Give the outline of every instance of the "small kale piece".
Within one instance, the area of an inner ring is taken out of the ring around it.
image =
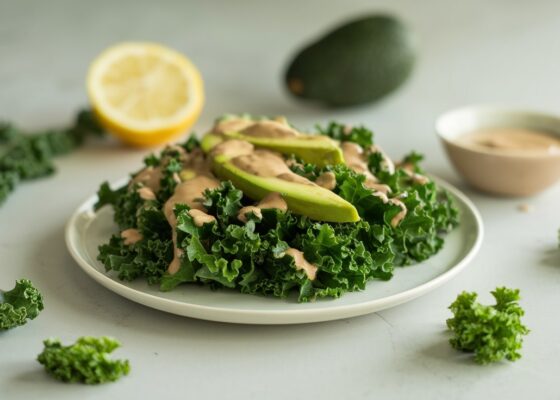
[[[462,292],[449,307],[455,317],[447,319],[447,325],[454,334],[449,343],[455,348],[467,352],[475,352],[475,362],[481,364],[486,364],[504,359],[515,361],[521,357],[519,351],[522,347],[523,335],[529,334],[529,329],[521,323],[521,318],[524,314],[524,310],[518,305],[519,295],[519,290],[510,289],[505,287],[500,287],[491,292],[496,301],[495,305],[488,306],[477,303],[477,293]]]
[[[26,279],[17,280],[14,289],[4,292],[0,292],[0,331],[10,329],[19,326],[24,325],[28,319],[33,319],[37,317],[40,312],[44,308],[42,295],[32,284],[30,280]]]
[[[191,133],[187,141],[180,145],[186,150],[186,151],[190,153],[191,152],[195,149],[200,147],[200,141],[194,132],[192,133]]]
[[[110,360],[109,353],[120,347],[120,343],[115,339],[107,337],[81,337],[73,344],[69,346],[63,346],[58,339],[48,339],[43,342],[45,347],[42,353],[38,355],[37,361],[44,366],[46,371],[57,379],[66,382],[79,382],[89,384],[97,384],[115,381],[124,375],[128,375],[130,368],[128,360]]]
[[[373,132],[370,130],[362,126],[355,127],[334,122],[330,122],[328,126],[324,128],[319,126],[317,128],[319,134],[327,136],[331,138],[342,142],[346,141],[353,142],[365,148],[373,145]]]
[[[7,123],[0,122],[0,142],[3,151],[0,155],[0,204],[6,199],[20,181],[29,180],[44,177],[54,173],[55,169],[53,162],[54,157],[68,153],[81,145],[88,135],[99,135],[103,132],[102,128],[98,125],[92,112],[87,109],[79,112],[73,125],[66,129],[45,131],[27,134]]]
[[[108,243],[99,246],[98,259],[104,264],[107,271],[114,271],[121,280],[131,281],[141,276],[145,277],[149,284],[159,283],[173,257],[172,231],[162,211],[153,207],[147,207],[139,210],[137,222],[138,229],[142,235],[143,239],[131,245],[126,245],[118,233],[113,235]]]

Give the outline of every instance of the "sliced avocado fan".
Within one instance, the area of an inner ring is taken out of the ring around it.
[[[360,220],[359,214],[354,206],[331,191],[315,184],[302,177],[296,176],[297,181],[290,180],[276,176],[259,176],[236,165],[235,159],[239,154],[227,151],[221,152],[211,152],[214,173],[222,180],[229,180],[249,197],[255,200],[260,200],[270,193],[275,192],[280,193],[288,205],[289,209],[295,213],[303,215],[315,220],[331,222],[356,222]],[[248,143],[237,140],[231,140],[223,143],[218,147],[227,147],[229,143],[246,143],[245,149],[249,148],[249,153],[245,152],[241,155],[251,154],[254,150]],[[263,165],[261,168],[265,169],[269,166]]]
[[[214,147],[225,140],[232,139],[247,141],[257,147],[276,151],[288,155],[293,154],[307,162],[320,166],[340,164],[344,163],[343,154],[337,142],[328,137],[321,135],[313,135],[300,133],[277,122],[269,120],[270,121],[254,121],[254,126],[249,126],[239,131],[231,131],[227,130],[219,133],[210,132],[203,137],[201,145],[203,151],[208,152]],[[293,136],[283,137],[252,135],[248,130],[260,124],[276,124],[280,127],[293,132]]]

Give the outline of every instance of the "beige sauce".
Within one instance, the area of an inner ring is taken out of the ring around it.
[[[380,153],[383,159],[384,160],[380,163],[385,169],[385,170],[391,174],[394,174],[395,170],[395,166],[393,161],[391,159],[382,149],[382,148],[377,145],[372,145],[369,149],[370,153]]]
[[[346,124],[343,129],[343,134],[347,136],[349,136],[351,133],[353,129],[353,127],[352,125]]]
[[[196,209],[191,209],[187,212],[193,219],[194,224],[198,227],[200,227],[207,223],[211,223],[216,221],[216,218],[213,216],[208,214],[203,211]]]
[[[377,196],[383,198],[387,198],[387,194],[391,192],[390,186],[379,183],[379,180],[373,175],[369,169],[367,161],[365,159],[365,154],[361,146],[351,142],[343,142],[341,146],[347,166],[358,173],[365,175],[366,179],[364,183],[364,186],[371,189],[376,193],[384,194],[386,196]],[[368,150],[382,153],[384,160],[385,166],[390,173],[394,173],[395,165],[378,146],[373,146]]]
[[[314,183],[308,179],[290,171],[289,173],[283,173],[279,175],[276,176],[276,178],[281,179],[286,181],[301,184],[314,186]]]
[[[331,190],[331,191],[335,189],[336,185],[336,178],[334,173],[329,171],[322,173],[315,181],[316,184],[326,189]]]
[[[141,233],[136,229],[131,228],[129,229],[123,230],[120,235],[123,239],[123,243],[126,245],[130,245],[134,244],[143,239],[143,237]]]
[[[255,122],[251,120],[243,118],[231,118],[233,119],[228,119],[217,122],[212,130],[213,133],[222,134],[229,132],[238,132],[253,124]]]
[[[177,243],[176,225],[177,223],[174,208],[176,204],[187,204],[192,209],[206,211],[202,204],[203,194],[206,189],[213,189],[218,187],[220,182],[215,179],[202,175],[182,183],[178,184],[175,189],[174,193],[167,201],[164,206],[164,213],[168,222],[172,229],[173,235],[174,257],[168,268],[169,274],[174,274],[180,269],[180,261],[182,254],[182,250],[178,248]]]
[[[247,224],[248,220],[247,215],[248,214],[252,212],[258,219],[262,219],[262,214],[261,209],[257,206],[247,206],[242,208],[238,211],[237,219],[242,222]]]
[[[253,206],[248,206],[244,207],[239,210],[237,218],[241,221],[245,223],[248,221],[246,214],[252,212],[260,219],[262,219],[262,214],[261,210],[266,209],[277,209],[283,212],[287,212],[288,206],[286,202],[283,198],[280,193],[272,192],[265,196],[257,205]]]
[[[250,143],[246,141],[240,140],[227,140],[217,145],[213,148],[211,152],[211,156],[214,157],[223,155],[228,159],[250,154],[254,151],[254,146]]]
[[[146,187],[141,187],[137,189],[137,193],[138,193],[140,198],[144,200],[155,200],[156,198],[155,194],[154,193],[150,188]]]
[[[407,214],[407,209],[405,204],[400,200],[395,198],[391,198],[390,200],[389,198],[389,203],[399,206],[402,210],[394,216],[391,221],[391,225],[394,227],[398,226],[406,216]]]
[[[409,162],[402,162],[398,163],[398,168],[403,170],[406,172],[414,172],[414,164]]]
[[[155,194],[159,191],[160,187],[160,182],[163,177],[163,174],[160,168],[156,167],[149,166],[139,172],[135,177],[131,179],[131,185],[136,183],[140,183],[152,190]]]
[[[216,124],[213,129],[212,132],[219,134],[223,134],[231,132],[238,132],[245,136],[273,138],[282,138],[298,136],[301,134],[298,131],[290,127],[285,117],[277,117],[272,120],[268,120],[254,121],[250,119],[242,118],[234,118],[221,121]]]
[[[273,151],[257,149],[250,153],[237,156],[231,159],[232,164],[238,168],[253,175],[261,177],[275,177],[286,181],[309,185],[315,185],[313,182],[292,172],[281,155]]]
[[[410,177],[413,182],[417,184],[424,185],[430,182],[430,179],[424,175],[420,174],[414,172],[409,169],[403,169],[406,175]]]
[[[253,175],[264,177],[275,177],[279,175],[293,173],[287,165],[280,154],[266,150],[255,150],[250,153],[234,157],[231,161],[235,166]]]
[[[176,144],[166,146],[165,151],[174,151],[180,154],[181,155],[186,155],[187,153],[185,149],[185,148]]]
[[[375,182],[374,182],[370,180],[366,180],[364,183],[364,186],[373,190],[376,192],[380,192],[384,194],[387,194],[391,192],[391,188],[388,185]]]
[[[294,248],[290,248],[284,252],[285,254],[290,256],[294,259],[295,265],[297,270],[304,270],[307,276],[311,280],[315,280],[318,268],[315,264],[309,263],[304,257],[304,253]]]
[[[284,125],[289,126],[289,124],[286,117],[284,116],[276,116],[273,120]]]
[[[483,148],[487,150],[503,153],[530,154],[560,154],[560,137],[540,131],[527,129],[515,128],[491,128],[489,129],[481,129],[464,135],[458,138],[457,143],[472,147]]]
[[[372,194],[372,195],[381,199],[384,204],[392,204],[397,206],[401,208],[401,211],[394,216],[391,221],[391,226],[395,227],[399,225],[406,216],[407,214],[407,210],[406,206],[400,199],[396,198],[389,198],[385,193],[377,191]]]
[[[283,198],[281,194],[277,192],[273,192],[266,195],[258,204],[259,209],[278,209],[283,212],[285,212],[288,210],[288,206],[286,202]]]
[[[368,164],[365,159],[365,155],[362,147],[355,143],[351,142],[343,142],[341,145],[345,162],[348,167],[356,172],[365,176],[366,178],[366,185],[378,182],[378,179],[371,173],[369,169]]]
[[[298,132],[284,123],[276,121],[270,120],[265,120],[256,122],[249,126],[243,129],[240,133],[244,135],[254,137],[277,138],[284,138],[298,136],[300,132]]]
[[[210,157],[206,157],[203,151],[199,148],[198,148],[189,153],[186,155],[183,161],[183,168],[179,175],[182,180],[186,180],[190,179],[195,176],[199,175],[203,175],[207,176],[212,177],[211,170],[211,161]],[[187,173],[190,177],[187,178]],[[182,178],[185,176],[186,179]]]

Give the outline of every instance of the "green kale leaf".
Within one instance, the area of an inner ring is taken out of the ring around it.
[[[0,292],[0,331],[10,329],[19,326],[24,325],[28,320],[36,318],[40,312],[44,308],[42,295],[32,284],[30,280],[26,279],[17,280],[14,289],[4,292]]]
[[[115,339],[107,337],[81,337],[73,345],[63,346],[58,339],[48,339],[43,342],[45,347],[43,352],[39,354],[37,359],[40,364],[44,365],[46,371],[58,380],[65,382],[78,382],[88,384],[97,384],[115,381],[124,375],[128,375],[130,368],[128,360],[111,360],[109,354],[119,347],[120,343]]]
[[[54,157],[68,153],[81,145],[87,136],[94,135],[99,135],[103,132],[91,111],[83,110],[78,113],[73,125],[66,129],[45,131],[27,134],[7,123],[0,123],[0,144],[4,148],[0,155],[0,203],[2,203],[16,187],[19,182],[44,177],[54,173],[55,169],[53,162]]]
[[[462,292],[449,307],[454,316],[447,320],[447,325],[454,335],[450,340],[451,346],[462,351],[475,353],[475,362],[482,364],[486,364],[504,359],[515,361],[521,357],[519,351],[522,346],[523,336],[529,334],[529,329],[520,321],[525,311],[518,305],[519,295],[519,290],[500,287],[491,292],[496,301],[495,305],[484,305],[477,302],[477,293]]]
[[[361,126],[356,127],[342,124],[335,122],[331,122],[325,127],[317,126],[318,134],[324,135],[341,142],[347,141],[356,143],[365,148],[373,145],[373,132],[365,127]]]

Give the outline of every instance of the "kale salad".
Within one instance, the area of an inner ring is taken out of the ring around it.
[[[346,292],[364,290],[369,280],[391,280],[396,267],[414,264],[430,258],[442,248],[445,235],[458,224],[458,211],[449,195],[425,175],[419,164],[423,157],[413,152],[395,164],[374,141],[372,132],[364,127],[355,127],[334,123],[318,128],[316,133],[300,133],[283,118],[253,118],[247,115],[229,115],[219,119],[211,130],[199,140],[193,135],[186,142],[167,146],[160,154],[147,156],[144,168],[132,174],[128,183],[116,189],[104,182],[99,189],[96,210],[106,205],[112,207],[119,231],[99,247],[98,259],[121,280],[130,281],[141,278],[167,292],[187,283],[208,286],[213,289],[229,288],[244,293],[286,298],[294,292],[301,303],[327,297],[336,298]]]

